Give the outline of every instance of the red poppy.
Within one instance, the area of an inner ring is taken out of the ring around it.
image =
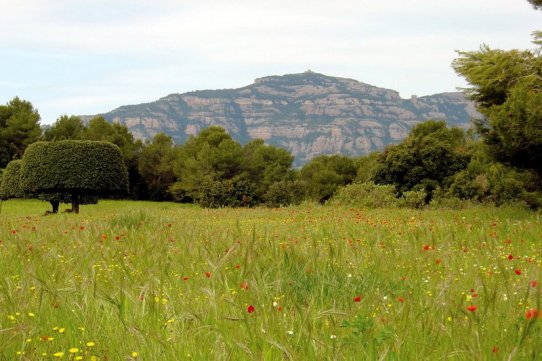
[[[398,297],[398,299],[397,300],[402,303],[404,302],[404,298],[402,297]]]
[[[360,294],[358,297],[357,295],[354,299],[354,302],[360,302],[362,298],[362,297]]]
[[[116,235],[118,236],[115,236],[115,240],[120,240],[120,236]]]
[[[253,305],[249,305],[247,308],[247,312],[249,313],[253,313],[255,311],[255,307]]]
[[[473,312],[477,310],[477,306],[475,305],[470,305],[466,307],[467,310],[471,312]]]
[[[536,288],[538,284],[538,281],[534,280],[532,280],[531,283],[530,282],[532,288]]]
[[[280,313],[283,309],[282,306],[278,306],[277,309]]]
[[[521,270],[519,269],[515,269],[514,271],[516,275],[521,275]]]
[[[183,279],[182,277],[183,281],[188,281],[189,279],[189,277],[183,277]]]
[[[526,319],[529,320],[532,318],[536,318],[538,314],[538,310],[536,309],[531,309],[527,311],[526,312]]]
[[[431,249],[432,248],[428,245],[426,243],[423,247],[423,250],[426,251]]]
[[[102,234],[101,237],[102,240],[106,240],[107,239],[107,235],[106,234]]]
[[[235,267],[236,269],[240,269],[241,266],[238,264],[236,264]]]
[[[441,260],[440,259],[436,259],[436,261],[435,261],[437,265],[440,265],[441,264]]]
[[[495,346],[493,346],[492,353],[497,353],[499,349]]]
[[[509,254],[507,258],[509,259],[507,260],[512,260],[514,258],[512,254]]]
[[[210,278],[211,276],[211,272],[206,272],[205,274],[207,278]]]
[[[243,282],[240,286],[240,288],[244,290],[248,290],[249,288],[249,286],[247,282]]]

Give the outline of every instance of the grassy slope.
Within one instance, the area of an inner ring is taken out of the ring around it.
[[[540,307],[540,284],[533,288],[530,281],[541,280],[541,221],[539,215],[511,209],[480,208],[463,211],[366,210],[308,206],[275,210],[260,209],[206,210],[166,203],[104,201],[94,206],[83,206],[80,215],[39,216],[47,207],[46,203],[30,201],[3,202],[0,224],[0,360],[25,359],[76,359],[124,360],[128,359],[161,360],[194,359],[198,360],[369,359],[507,359],[511,355],[519,359],[542,358],[542,319],[526,319],[526,310]],[[468,305],[478,306],[474,313],[466,309]]]

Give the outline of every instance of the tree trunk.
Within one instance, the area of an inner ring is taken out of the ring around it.
[[[74,194],[76,193],[72,194],[72,213],[78,214],[79,212],[79,198],[78,194]]]
[[[59,209],[59,202],[57,201],[50,201],[52,208],[52,212],[53,214],[57,214]]]

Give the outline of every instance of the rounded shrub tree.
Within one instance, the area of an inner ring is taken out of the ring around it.
[[[67,140],[55,142],[36,142],[28,147],[23,157],[21,171],[21,181],[24,191],[37,194],[42,193],[63,193],[71,195],[72,212],[78,213],[82,197],[90,196],[123,195],[128,193],[128,173],[120,149],[112,143],[92,141]]]
[[[21,188],[20,178],[21,160],[14,160],[9,162],[5,169],[4,169],[0,183],[0,200],[7,200],[13,198],[24,198],[25,195],[22,186]]]

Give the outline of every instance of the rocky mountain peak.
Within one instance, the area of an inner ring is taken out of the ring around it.
[[[402,140],[414,124],[429,119],[443,119],[454,126],[469,127],[471,116],[477,116],[474,105],[460,93],[445,93],[402,100],[397,91],[381,88],[352,79],[328,76],[311,71],[302,73],[258,78],[250,85],[237,89],[209,90],[197,91],[181,94],[171,94],[152,103],[119,107],[103,116],[110,121],[124,124],[139,138],[150,138],[161,131],[171,135],[177,143],[184,142],[188,136],[197,134],[200,130],[211,125],[223,126],[234,138],[243,143],[256,138],[264,139],[267,143],[286,148],[296,157],[296,164],[300,165],[316,155],[341,153],[352,156],[366,154]]]

